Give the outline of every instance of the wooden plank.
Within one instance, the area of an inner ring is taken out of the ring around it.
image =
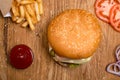
[[[42,20],[37,24],[36,25],[36,29],[33,33],[29,28],[22,28],[21,29],[20,24],[16,24],[12,22],[10,18],[6,19],[3,19],[0,14],[0,18],[0,64],[2,64],[0,67],[0,80],[119,80],[119,77],[116,76],[108,73],[106,71],[106,67],[108,64],[116,61],[115,58],[114,54],[115,48],[119,43],[120,45],[120,33],[119,33],[112,29],[110,25],[106,23],[105,23],[98,19],[99,22],[101,26],[103,34],[102,40],[100,46],[90,62],[84,65],[82,65],[76,68],[66,68],[59,65],[55,63],[52,59],[48,54],[48,49],[46,33],[47,35],[47,28],[51,20],[57,15],[63,11],[67,9],[83,9],[88,11],[95,15],[94,10],[94,4],[95,0],[43,0],[44,6],[44,16],[43,14],[41,18]],[[34,60],[32,64],[29,68],[23,70],[19,70],[12,67],[6,60],[6,52],[8,56],[9,54],[9,53],[12,47],[13,47],[18,44],[25,44],[27,45],[33,50],[34,54]],[[4,23],[7,23],[7,27],[5,29],[4,27]]]
[[[5,32],[6,34],[5,29],[6,25],[5,27],[6,22],[5,24],[5,18],[4,20],[2,16],[0,12],[0,80],[7,80],[7,57],[5,49],[6,51],[6,47],[4,46],[6,43]]]

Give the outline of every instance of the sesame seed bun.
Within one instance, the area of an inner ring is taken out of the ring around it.
[[[101,38],[101,30],[97,20],[92,14],[84,10],[76,9],[70,9],[72,10],[67,10],[63,12],[54,18],[51,22],[48,27],[48,31],[47,38],[48,36],[48,41],[50,45],[57,55],[60,55],[58,56],[74,59],[80,59],[87,58],[93,55],[97,48],[98,48]]]

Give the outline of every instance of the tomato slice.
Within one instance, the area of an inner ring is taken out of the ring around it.
[[[120,4],[120,0],[116,0],[119,2]]]
[[[109,19],[110,11],[111,7],[118,3],[118,1],[116,0],[96,0],[94,7],[95,5],[95,12],[97,17],[102,20],[109,23],[110,22]]]
[[[115,5],[111,8],[110,13],[110,22],[113,27],[115,30],[120,32],[120,4],[116,4],[118,5]]]

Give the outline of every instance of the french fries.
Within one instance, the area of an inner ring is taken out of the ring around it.
[[[36,2],[33,0],[23,0],[18,3],[22,5],[30,4]]]
[[[22,25],[22,27],[24,27],[28,26],[28,21],[25,21]]]
[[[24,7],[28,10],[26,11],[31,15],[29,16],[35,17],[35,12],[33,7],[31,6],[33,5],[27,5]]]
[[[17,5],[16,7],[16,2],[12,2],[12,9],[13,15],[17,17],[18,15],[19,17],[19,10]]]
[[[25,13],[24,6],[22,5],[18,8],[20,8],[20,15],[23,19],[25,17]]]
[[[35,29],[34,23],[35,24],[40,21],[41,17],[41,16],[43,13],[43,7],[42,0],[13,0],[12,5],[12,10],[11,8],[12,16],[12,21],[13,21],[19,24],[23,24],[21,26],[25,28],[26,27],[29,25],[30,29],[33,30]]]
[[[38,1],[39,11],[40,15],[43,14],[43,5],[42,0],[40,0]]]
[[[39,9],[38,3],[36,1],[34,5],[35,7],[35,11],[37,20],[40,21]]]
[[[26,18],[30,26],[31,30],[34,30],[34,26],[32,22],[31,18],[27,11],[26,12],[25,16],[26,14]]]

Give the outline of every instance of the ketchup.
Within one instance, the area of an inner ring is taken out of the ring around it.
[[[27,46],[23,44],[19,44],[21,45],[15,45],[17,46],[13,47],[9,55],[10,64],[14,67],[18,69],[24,69],[28,67],[32,64],[33,60],[33,53],[31,49]]]

